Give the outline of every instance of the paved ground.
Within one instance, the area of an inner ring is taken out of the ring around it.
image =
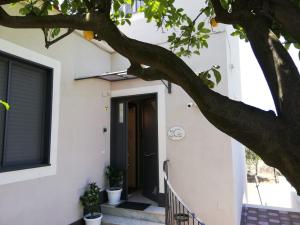
[[[244,206],[242,214],[241,223],[241,225],[294,225],[300,225],[300,213],[283,211],[274,210],[261,208],[257,208]]]

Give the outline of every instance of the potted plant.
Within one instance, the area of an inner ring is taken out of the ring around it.
[[[100,212],[100,189],[95,182],[89,184],[86,190],[82,196],[80,197],[80,201],[83,207],[85,212],[84,219],[86,225],[100,225],[101,223],[102,215]]]
[[[109,165],[106,169],[106,175],[109,182],[109,188],[106,190],[108,195],[108,203],[112,205],[116,205],[116,204],[120,203],[121,194],[122,190],[123,180],[123,170],[118,169],[110,166]]]

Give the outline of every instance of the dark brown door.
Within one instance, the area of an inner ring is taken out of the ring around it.
[[[111,165],[114,167],[124,170],[124,181],[122,199],[128,200],[128,185],[134,183],[138,187],[142,186],[143,191],[143,195],[157,202],[158,190],[158,142],[157,109],[157,104],[156,95],[141,95],[139,96],[134,96],[118,98],[113,98],[111,102]],[[135,169],[137,171],[137,180],[132,180],[128,179],[128,173],[134,173],[131,164],[136,160]],[[130,102],[135,102],[136,105],[135,112],[129,106]],[[130,159],[133,157],[132,153],[136,147],[138,153],[135,157],[135,160]],[[134,140],[134,132],[138,132],[136,136],[137,140]],[[134,118],[136,113],[136,122],[131,122]],[[132,131],[135,125],[137,127],[136,131]],[[138,159],[138,164],[136,159]]]
[[[143,195],[157,202],[158,194],[158,136],[157,113],[157,103],[156,98],[150,98],[142,101],[141,104],[141,148],[143,160],[143,170],[142,168],[143,176]]]

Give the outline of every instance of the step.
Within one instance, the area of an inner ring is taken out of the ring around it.
[[[164,225],[164,223],[159,223],[148,221],[135,219],[131,218],[122,217],[118,216],[104,215],[103,216],[102,220],[101,225]]]
[[[102,204],[101,207],[102,213],[105,215],[115,216],[119,217],[123,217],[131,219],[141,220],[153,222],[158,223],[165,223],[165,208],[154,206],[150,206],[144,210],[143,211],[139,210],[126,209],[122,208],[117,208],[114,206],[107,204]]]

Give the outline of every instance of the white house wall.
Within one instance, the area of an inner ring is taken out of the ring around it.
[[[104,97],[110,88],[109,82],[97,80],[74,81],[75,76],[85,75],[110,71],[110,55],[104,52],[76,35],[72,35],[54,45],[48,50],[44,48],[42,30],[16,30],[0,27],[0,38],[55,59],[61,63],[61,83],[57,161],[57,171],[56,175],[15,183],[0,185],[0,225],[7,225],[21,224],[26,225],[67,225],[82,217],[82,209],[79,204],[79,197],[89,181],[95,181],[104,189],[104,167],[109,164],[109,132],[104,134],[102,131],[103,127],[109,127],[110,121],[110,113],[105,109],[110,107],[110,97]]]

